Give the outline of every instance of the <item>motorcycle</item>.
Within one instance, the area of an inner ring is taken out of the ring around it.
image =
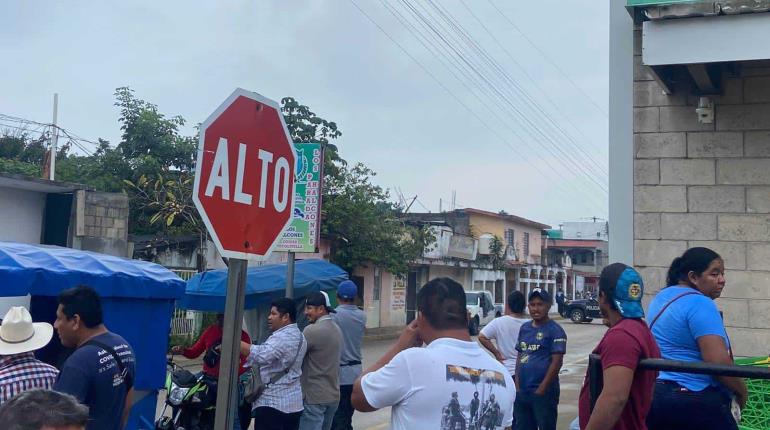
[[[167,362],[168,371],[164,388],[167,394],[164,407],[161,416],[155,423],[156,430],[213,430],[216,404],[216,380],[203,374],[196,375],[174,363],[173,354]],[[170,416],[165,415],[169,407],[171,411]]]

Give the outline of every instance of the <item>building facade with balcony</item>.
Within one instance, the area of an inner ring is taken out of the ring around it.
[[[430,226],[437,241],[414,266],[426,281],[438,277],[447,276],[459,282],[469,291],[487,290],[492,293],[495,303],[503,305],[508,294],[514,290],[521,290],[526,296],[533,288],[543,288],[554,294],[560,288],[566,289],[568,267],[563,260],[548,260],[546,256],[544,234],[550,226],[503,212],[497,213],[477,209],[467,208],[449,212],[433,213],[413,213],[405,215],[406,221]]]

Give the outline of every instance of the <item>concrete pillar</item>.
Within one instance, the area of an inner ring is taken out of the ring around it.
[[[610,57],[609,68],[609,230],[609,249],[610,261],[633,265],[633,259],[633,122],[633,22],[625,7],[625,1],[609,1],[609,53]]]

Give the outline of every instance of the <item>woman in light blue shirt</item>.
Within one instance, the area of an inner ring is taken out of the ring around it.
[[[647,314],[650,327],[664,359],[721,364],[733,364],[730,342],[723,324],[720,312],[713,300],[720,296],[725,286],[724,265],[722,258],[715,252],[707,248],[696,247],[690,249],[673,261],[668,273],[667,287],[660,291],[649,305]],[[742,379],[733,377],[717,377],[687,373],[661,372],[657,381],[652,405],[647,421],[649,430],[689,429],[706,430],[738,430],[731,409],[733,398],[742,409],[747,400],[747,389]]]

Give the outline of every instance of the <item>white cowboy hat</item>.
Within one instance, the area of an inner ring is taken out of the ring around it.
[[[0,325],[0,355],[13,355],[37,350],[47,345],[53,337],[53,328],[51,324],[45,323],[33,323],[32,318],[28,310],[22,306],[13,307],[7,312]]]

